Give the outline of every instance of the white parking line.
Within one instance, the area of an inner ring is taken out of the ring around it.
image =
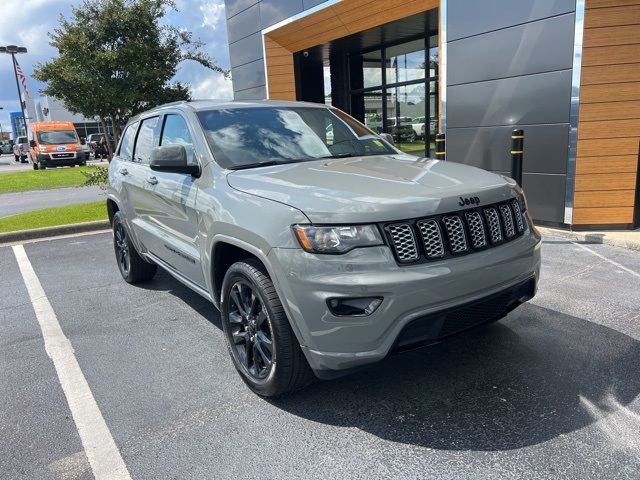
[[[620,269],[635,276],[640,278],[640,273],[639,273],[624,266],[604,256],[585,246],[575,242],[571,242],[571,243],[604,260],[610,263]]]
[[[108,479],[119,480],[131,479],[130,475],[75,356],[73,347],[63,332],[53,309],[32,266],[22,245],[17,245],[12,247],[43,335],[46,352],[53,362],[61,385],[65,395],[88,460],[96,480]]]

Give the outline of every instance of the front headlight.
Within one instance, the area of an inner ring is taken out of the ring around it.
[[[46,146],[39,146],[39,152],[42,153],[47,153],[48,150]]]
[[[339,226],[294,225],[293,230],[302,248],[308,252],[316,253],[333,254],[345,253],[355,248],[382,245],[383,241],[378,228],[374,225]]]

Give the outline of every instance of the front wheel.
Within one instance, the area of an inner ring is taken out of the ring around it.
[[[221,308],[223,328],[228,349],[235,367],[248,387],[260,396],[272,397],[299,389],[310,383],[314,377],[288,321],[272,282],[261,263],[253,258],[233,264],[226,273],[223,283]]]
[[[129,283],[135,283],[150,280],[155,274],[157,270],[157,265],[147,262],[139,255],[131,241],[125,223],[125,219],[121,212],[116,212],[113,219],[114,245],[115,254],[119,270],[124,280]]]

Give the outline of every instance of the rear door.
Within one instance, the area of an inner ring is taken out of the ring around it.
[[[158,234],[155,226],[150,223],[149,210],[153,208],[152,199],[146,187],[147,187],[151,175],[149,167],[149,162],[151,151],[157,144],[159,135],[158,129],[159,123],[159,116],[152,116],[141,120],[135,139],[132,156],[132,161],[127,167],[126,181],[129,205],[132,211],[130,217],[135,234],[137,238],[147,250],[154,252],[154,241]]]
[[[145,187],[151,195],[147,212],[149,224],[154,228],[153,253],[193,282],[200,286],[205,286],[204,276],[200,260],[198,225],[198,216],[195,208],[196,202],[198,179],[188,174],[150,171],[150,180]],[[197,165],[198,161],[194,150],[193,135],[186,119],[179,113],[166,113],[161,121],[159,145],[182,145],[186,151],[189,164]]]

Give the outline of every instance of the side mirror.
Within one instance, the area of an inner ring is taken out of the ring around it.
[[[380,133],[379,136],[388,143],[392,145],[396,145],[394,143],[393,137],[391,134],[387,133]]]
[[[36,146],[36,142],[33,140],[31,140],[29,141],[29,145],[31,148],[35,148]]]
[[[150,160],[150,167],[153,171],[187,174],[195,176],[200,176],[200,167],[197,165],[189,165],[187,159],[187,155],[185,147],[181,145],[168,145],[156,147],[151,151]]]

